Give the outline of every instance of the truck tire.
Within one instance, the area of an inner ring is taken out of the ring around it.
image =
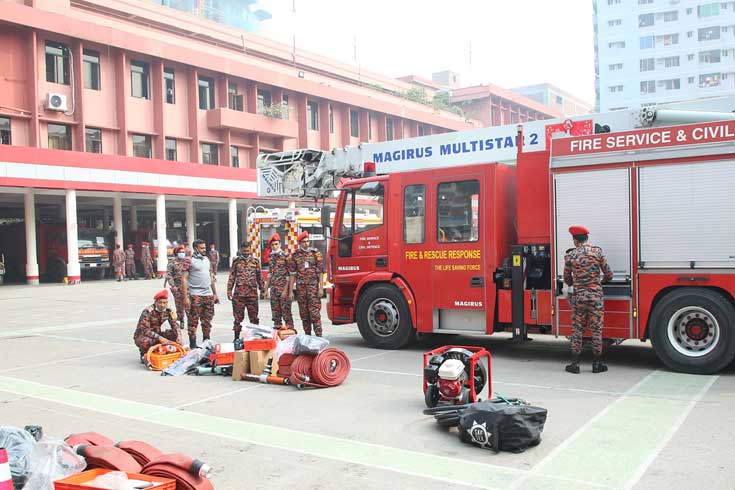
[[[47,269],[46,274],[48,281],[56,283],[61,282],[67,273],[67,267],[65,263],[60,259],[56,258],[51,258],[47,260]]]
[[[102,267],[96,269],[93,277],[97,280],[101,280],[105,278],[106,270],[107,269]]]
[[[397,288],[389,284],[380,284],[368,288],[360,297],[357,307],[357,324],[362,337],[367,341],[370,347],[382,349],[400,349],[409,343],[415,335],[408,307],[404,298]]]
[[[653,310],[650,323],[650,337],[654,350],[661,361],[670,368],[677,371],[694,374],[713,374],[728,366],[735,358],[735,309],[722,295],[709,289],[692,287],[674,290],[662,298]]]

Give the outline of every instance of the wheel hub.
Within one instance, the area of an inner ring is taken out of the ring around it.
[[[385,298],[379,298],[372,302],[368,311],[368,323],[371,330],[377,335],[384,337],[394,334],[398,327],[400,322],[400,316],[397,306],[391,301]]]
[[[720,327],[714,315],[704,308],[693,306],[680,309],[669,320],[668,337],[672,346],[680,353],[688,357],[701,357],[711,352],[719,342],[720,332]]]

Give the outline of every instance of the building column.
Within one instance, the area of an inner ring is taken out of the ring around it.
[[[165,128],[164,123],[165,119],[164,115],[165,111],[164,88],[163,75],[163,64],[160,59],[156,59],[151,64],[151,79],[153,92],[152,96],[154,121],[154,130],[157,136],[153,138],[153,158],[165,160]]]
[[[201,151],[198,127],[198,76],[198,72],[196,68],[190,67],[188,71],[187,88],[188,96],[186,100],[188,111],[188,122],[189,136],[191,139],[189,157],[189,162],[196,163],[201,163],[200,155]]]
[[[213,235],[213,240],[219,250],[222,246],[220,242],[220,213],[217,211],[215,211],[213,217],[213,228],[214,226]]]
[[[81,275],[80,271],[77,223],[77,212],[76,191],[73,189],[66,189],[66,220],[67,242],[67,275],[69,284],[76,284],[80,283]]]
[[[237,241],[238,235],[237,210],[237,199],[229,199],[228,208],[229,214],[228,218],[229,228],[229,265],[232,266],[233,261],[237,254],[238,249],[238,245]]]
[[[186,219],[186,239],[189,244],[190,249],[191,248],[196,237],[196,220],[194,208],[194,201],[190,199],[186,201],[185,215]]]
[[[156,232],[158,244],[157,247],[158,251],[157,264],[158,275],[161,276],[166,274],[168,262],[167,250],[166,221],[166,212],[165,195],[161,194],[156,196]]]
[[[74,40],[71,47],[73,62],[71,68],[75,82],[72,88],[75,100],[74,109],[74,119],[77,123],[73,128],[72,148],[76,151],[82,152],[86,151],[86,145],[85,140],[86,136],[84,120],[84,80],[83,57],[83,49],[82,42],[78,40]]]
[[[247,211],[248,205],[246,201],[245,205],[245,209],[240,213],[240,232],[243,233],[243,239],[247,238],[248,231],[247,220]],[[238,242],[242,241],[243,240],[238,240]]]
[[[39,274],[37,258],[36,233],[36,225],[35,202],[33,190],[27,190],[24,196],[25,218],[26,254],[26,278],[27,284],[35,285],[39,285]]]
[[[115,244],[113,244],[113,249],[115,248],[114,245],[119,244],[121,249],[125,250],[125,246],[123,232],[122,207],[122,200],[120,195],[116,194],[113,199],[113,224],[115,232]]]
[[[130,208],[130,230],[133,231],[137,231],[138,229],[138,221],[137,206],[133,205]]]

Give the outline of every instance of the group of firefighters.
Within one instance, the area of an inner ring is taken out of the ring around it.
[[[299,249],[288,255],[282,248],[279,234],[275,234],[270,238],[269,275],[265,285],[262,276],[260,262],[254,255],[254,246],[247,241],[242,242],[237,256],[233,261],[227,285],[227,298],[232,302],[234,340],[239,339],[246,310],[250,324],[259,324],[259,299],[270,298],[273,328],[294,328],[291,306],[294,296],[294,287],[305,334],[322,336],[321,309],[323,261],[321,253],[310,245],[309,234],[305,231],[298,236]],[[188,320],[189,346],[195,349],[197,330],[200,323],[203,341],[209,339],[215,304],[219,302],[215,285],[215,268],[211,262],[220,260],[213,244],[207,257],[204,240],[196,240],[193,245],[194,251],[191,257],[184,246],[177,247],[174,259],[169,262],[164,287],[168,284],[175,301],[175,312],[168,307],[168,291],[164,290],[155,295],[153,304],[142,312],[134,336],[142,357],[152,345],[181,341],[177,320]],[[576,374],[580,373],[579,361],[584,333],[588,328],[591,334],[593,358],[592,373],[606,372],[608,368],[601,360],[604,304],[602,283],[612,280],[613,274],[601,248],[588,244],[589,230],[582,226],[571,226],[569,230],[575,246],[567,250],[564,259],[564,282],[570,289],[568,300],[573,313],[571,345],[572,361],[564,370]],[[161,327],[167,320],[172,329],[165,333]]]
[[[231,266],[227,287],[227,298],[231,301],[234,319],[233,328],[235,341],[240,337],[246,311],[250,324],[259,324],[259,299],[270,298],[273,328],[294,328],[291,306],[294,296],[294,289],[305,334],[322,336],[321,309],[321,298],[323,294],[322,276],[324,269],[322,254],[316,249],[311,247],[308,233],[304,231],[298,237],[299,248],[290,254],[282,249],[280,235],[274,234],[267,243],[270,250],[268,279],[264,282],[259,260],[254,255],[256,245],[244,240]],[[174,258],[169,261],[163,288],[168,285],[174,301],[175,310],[168,306],[169,292],[165,289],[154,295],[154,303],[143,310],[134,334],[134,341],[140,351],[141,359],[152,346],[157,344],[182,343],[179,325],[182,330],[186,319],[189,344],[191,348],[197,348],[197,331],[201,324],[202,341],[210,339],[215,304],[219,303],[215,275],[220,256],[212,243],[208,254],[204,240],[194,240],[192,252],[183,245],[176,248]],[[163,326],[167,321],[171,328],[164,331]]]

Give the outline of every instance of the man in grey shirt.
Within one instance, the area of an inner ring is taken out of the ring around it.
[[[214,304],[219,303],[214,280],[214,275],[211,269],[210,262],[206,254],[206,245],[204,241],[198,239],[193,242],[194,255],[184,263],[182,277],[182,291],[187,312],[189,341],[191,348],[196,348],[196,337],[198,325],[201,321],[203,340],[209,340],[211,331],[211,324],[214,314]]]

